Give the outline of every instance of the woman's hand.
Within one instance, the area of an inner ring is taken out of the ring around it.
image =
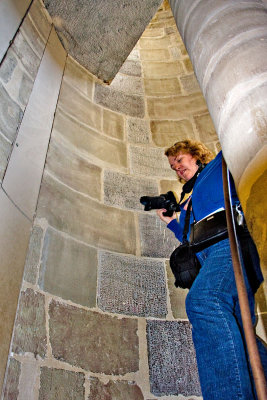
[[[174,219],[176,219],[176,216],[174,212],[173,215],[174,216],[168,217],[170,216],[165,216],[162,214],[168,210],[165,209],[157,209],[156,211],[158,216],[159,216],[161,220],[167,224],[168,224]]]

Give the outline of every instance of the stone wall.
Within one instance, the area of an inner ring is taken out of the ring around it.
[[[29,224],[33,221],[2,399],[61,399],[94,400],[103,398],[137,400],[197,398],[201,396],[190,327],[184,308],[185,290],[175,289],[168,261],[169,255],[178,243],[153,212],[144,212],[139,202],[140,196],[164,193],[168,190],[180,191],[180,186],[164,155],[164,148],[185,137],[198,139],[206,143],[215,154],[220,147],[204,100],[193,72],[192,66],[176,27],[168,2],[165,0],[109,87],[103,85],[69,56],[65,59],[59,44],[56,51],[64,65],[64,73],[56,103],[51,136],[39,193],[36,213],[32,214],[33,204],[32,198],[18,203]],[[53,74],[48,71],[42,77],[43,85],[49,87]],[[3,172],[7,165],[2,160]],[[43,7],[37,2],[37,11]]]

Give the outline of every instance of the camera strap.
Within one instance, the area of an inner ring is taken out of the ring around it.
[[[203,164],[198,160],[197,159],[198,169],[192,178],[186,182],[183,186],[181,195],[179,203],[179,206],[183,200],[185,196],[185,194],[187,194],[191,192],[198,177],[201,171],[205,168],[206,164]]]

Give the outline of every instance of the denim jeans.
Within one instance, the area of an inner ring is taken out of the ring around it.
[[[230,251],[229,240],[226,239],[198,253],[198,257],[202,267],[186,298],[186,310],[192,326],[193,341],[195,346],[198,367],[201,387],[204,400],[249,400],[256,399],[255,391],[244,338],[239,305]],[[254,297],[245,277],[253,323],[255,322],[254,305]],[[267,354],[264,346],[260,343],[260,352],[265,358],[264,365],[267,361]]]

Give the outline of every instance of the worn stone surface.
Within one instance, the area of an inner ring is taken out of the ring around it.
[[[65,184],[78,191],[100,200],[101,192],[101,168],[91,163],[85,158],[76,153],[74,148],[65,147],[63,142],[59,140],[51,139],[49,149],[46,161],[46,169],[58,178],[61,181]]]
[[[187,138],[191,139],[195,138],[194,134],[193,127],[190,121],[185,119],[177,121],[167,120],[152,120],[150,123],[151,130],[153,142],[158,146],[164,147],[168,147],[180,140],[183,140]]]
[[[147,177],[157,177],[171,178],[175,177],[174,172],[170,169],[168,161],[164,153],[163,149],[148,147],[134,146],[132,145],[129,152],[130,156],[131,173],[137,175],[143,175]]]
[[[164,62],[165,61],[150,62],[144,62],[142,63],[144,76],[146,78],[157,78],[161,79],[165,77],[171,77],[176,76],[182,73],[183,72],[183,68],[182,64],[178,61]]]
[[[194,117],[194,118],[198,132],[199,132],[200,140],[205,143],[213,141],[218,140],[218,136],[217,135],[211,118],[209,114],[207,113],[205,114],[199,115]]]
[[[4,136],[0,135],[0,181],[2,181],[7,166],[8,160],[12,147],[11,143],[7,140]]]
[[[166,262],[167,277],[168,281],[168,285],[170,300],[172,313],[175,319],[188,319],[185,308],[185,301],[188,291],[188,289],[176,288],[174,284],[175,279],[172,272],[170,267],[169,262]]]
[[[46,43],[51,29],[51,24],[47,19],[42,13],[40,5],[38,1],[34,1],[31,8],[29,13],[26,16],[21,26],[20,31],[30,47],[38,57],[41,60]]]
[[[145,49],[146,50],[142,49],[140,51],[140,57],[142,61],[151,61],[166,60],[170,59],[170,54],[168,50],[169,49],[155,49],[151,50]]]
[[[169,191],[173,191],[176,197],[177,202],[179,202],[181,191],[182,193],[182,188],[183,184],[178,181],[178,179],[174,180],[161,180],[160,183],[160,193],[166,193]]]
[[[171,119],[182,119],[194,114],[201,112],[207,111],[206,103],[202,95],[198,93],[185,96],[173,96],[162,98],[147,98],[148,111],[149,115],[152,119],[166,119],[167,117]]]
[[[96,299],[96,295],[97,255],[96,249],[90,247],[63,236],[49,228],[46,232],[43,248],[39,279],[39,285],[41,289],[64,299],[89,307],[95,307]]]
[[[126,121],[126,125],[127,137],[128,141],[132,143],[148,143],[150,138],[150,131],[149,122],[146,120],[138,118],[133,118],[129,117]]]
[[[12,47],[18,57],[19,58],[28,74],[34,79],[37,73],[39,65],[41,60],[39,56],[33,50],[28,42],[24,37],[20,31],[16,36],[14,42],[13,47]]]
[[[200,88],[196,78],[194,74],[189,74],[191,75],[185,75],[180,77],[180,79],[182,87],[186,94],[190,94],[192,93],[199,92],[200,90]]]
[[[97,105],[93,103],[86,97],[77,91],[65,81],[61,88],[60,92],[59,101],[59,106],[67,113],[76,118],[79,122],[87,125],[98,130],[102,129],[101,128],[101,116],[102,112],[101,108]]]
[[[65,147],[68,146],[72,152],[79,152],[84,157],[100,163],[102,165],[107,163],[119,167],[127,167],[127,160],[126,147],[124,143],[102,135],[91,129],[83,126],[78,122],[68,117],[62,112],[58,111],[55,118],[54,125],[54,130],[52,135],[58,142],[63,141]]]
[[[120,112],[130,116],[143,118],[145,113],[144,108],[144,101],[143,96],[137,95],[129,95],[116,90],[112,89],[112,87],[107,87],[97,84],[96,85],[95,90],[94,101],[98,104],[108,108],[114,111]]]
[[[130,76],[125,74],[119,73],[118,73],[113,80],[110,86],[113,90],[119,91],[125,93],[129,95],[143,95],[144,93],[143,87],[142,78],[138,76]]]
[[[169,258],[173,250],[177,247],[179,243],[170,230],[166,228],[166,224],[162,222],[155,213],[151,215],[148,213],[139,215],[139,222],[141,242],[141,255],[148,257]]]
[[[171,77],[173,78],[168,78],[156,79],[154,78],[150,79],[144,78],[144,82],[145,92],[147,96],[155,96],[174,95],[181,94],[181,87],[179,81],[177,77]]]
[[[49,308],[49,315],[50,339],[54,358],[96,373],[103,373],[109,375],[114,374],[118,375],[137,371],[139,367],[138,339],[137,334],[137,320],[124,318],[120,319],[106,315],[93,312],[62,304],[52,301]]]
[[[163,37],[157,38],[153,38],[141,37],[139,41],[140,49],[167,49],[171,42],[170,41],[169,37],[165,36]],[[165,23],[163,25],[165,28]]]
[[[135,254],[136,249],[135,226],[133,213],[126,211],[103,205],[91,199],[71,190],[46,174],[42,183],[37,212],[38,217],[43,217],[47,219],[50,225],[59,230],[74,236],[74,238],[84,241],[86,243],[102,248],[125,253]]]
[[[140,61],[136,60],[126,59],[126,60],[123,64],[120,70],[120,72],[126,75],[130,76],[141,77],[141,66]]]
[[[82,373],[65,370],[58,369],[45,367],[41,367],[40,383],[39,400],[55,399],[60,400],[84,400],[85,390],[84,386],[85,378],[84,374]]]
[[[163,262],[144,259],[140,259],[117,255],[109,253],[100,252],[100,262],[98,280],[98,305],[103,311],[119,313],[130,315],[164,318],[167,313],[167,298],[165,276],[165,272]]]
[[[15,400],[18,398],[19,392],[19,380],[21,369],[21,363],[15,359],[14,358],[10,358],[7,371],[7,375],[5,385],[3,389],[3,400]]]
[[[100,381],[99,379],[95,378],[90,378],[90,392],[88,400],[105,399],[128,400],[145,400],[141,390],[137,384],[133,381],[109,381],[105,384]]]
[[[19,354],[29,352],[33,353],[36,357],[38,355],[44,359],[46,352],[46,339],[45,316],[45,299],[42,294],[35,292],[31,289],[27,289],[25,292],[21,292],[19,307],[14,329],[14,336],[12,346],[12,351]]]
[[[0,82],[0,132],[8,139],[12,142],[15,138],[17,133],[17,129],[22,119],[23,113],[19,105],[12,100],[7,92]]]
[[[122,115],[106,109],[103,109],[103,132],[107,135],[114,138],[121,140],[125,139],[124,138],[124,119]]]
[[[66,49],[77,61],[88,69],[92,73],[104,81],[109,82],[112,80],[131,51],[160,5],[162,0],[147,0],[146,2],[139,0],[132,2],[117,0],[110,2],[104,0],[94,1],[81,1],[75,0],[71,2],[64,0],[60,2],[53,0],[45,0],[44,2],[52,18],[60,38]],[[116,16],[114,19],[114,10],[116,10]]]
[[[94,83],[93,77],[81,66],[70,56],[68,55],[65,68],[64,73],[63,81],[68,83],[70,86],[74,87],[83,93],[88,99],[92,100],[92,95]]]
[[[31,235],[28,250],[25,266],[24,273],[24,280],[33,284],[35,284],[37,279],[38,273],[39,264],[43,234],[43,230],[42,228],[38,226],[34,226]]]
[[[197,396],[201,396],[201,392],[199,382],[197,366],[195,358],[195,352],[192,340],[190,324],[186,321],[155,321],[149,320],[147,323],[147,335],[149,360],[150,382],[151,392],[157,396],[170,395]]]
[[[142,205],[141,205],[139,200],[141,196],[154,196],[158,195],[158,187],[157,182],[150,179],[146,179],[133,177],[125,174],[116,173],[109,170],[105,170],[104,175],[104,200],[105,204],[112,205],[121,208],[126,208],[138,210],[144,209]]]

